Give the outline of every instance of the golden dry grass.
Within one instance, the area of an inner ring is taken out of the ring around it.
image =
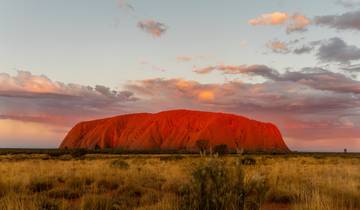
[[[112,155],[88,155],[82,160],[76,160],[66,156],[50,158],[45,154],[40,155],[6,155],[0,156],[0,209],[4,210],[73,209],[89,210],[105,209],[134,209],[141,210],[180,209],[180,200],[177,193],[181,187],[189,183],[191,179],[191,173],[204,158],[190,155],[181,157],[152,155],[132,155],[128,156]],[[360,157],[356,155],[348,156],[333,155],[329,156],[325,155],[286,155],[282,156],[258,155],[252,157],[256,160],[256,164],[244,166],[246,182],[259,175],[265,177],[269,186],[262,209],[266,210],[277,209],[312,210],[353,210],[360,209]],[[220,157],[230,167],[234,166],[237,156]]]

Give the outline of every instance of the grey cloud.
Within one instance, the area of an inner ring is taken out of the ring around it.
[[[341,39],[337,37],[335,37],[330,39],[323,42],[320,46],[316,55],[319,60],[323,62],[333,62],[348,63],[351,61],[360,59],[360,48],[357,47],[353,45],[349,45],[346,43]]]
[[[360,4],[360,0],[338,0],[336,3],[343,5],[345,7],[350,7],[359,6]]]
[[[279,73],[275,70],[267,66],[263,65],[249,65],[251,66],[243,65],[219,65],[215,66],[211,66],[202,68],[195,68],[193,71],[199,74],[204,74],[209,73],[216,70],[217,71],[221,72],[224,74],[245,74],[257,76],[262,76],[267,78],[277,80],[275,79],[279,77]]]
[[[349,12],[339,15],[334,15],[318,16],[314,18],[314,23],[320,26],[326,26],[332,28],[334,28],[340,30],[346,30],[350,29],[355,30],[360,30],[360,9],[359,11]]]
[[[360,94],[360,82],[347,77],[343,74],[331,72],[331,71],[319,68],[305,68],[299,71],[287,71],[281,74],[276,70],[266,66],[262,65],[242,66],[244,65],[236,66],[212,66],[193,70],[198,73],[209,73],[215,70],[222,72],[225,74],[244,74],[256,76],[261,76],[267,79],[272,80],[278,82],[292,82],[296,83],[310,87],[314,89],[328,91],[346,93],[353,94],[351,93]]]
[[[314,47],[310,46],[302,45],[304,46],[294,49],[293,52],[295,54],[304,54],[309,53],[314,49],[312,48]]]
[[[353,65],[347,65],[340,68],[341,69],[348,72],[355,73],[360,73],[360,64],[357,64]]]

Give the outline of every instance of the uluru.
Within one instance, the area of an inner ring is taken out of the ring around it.
[[[222,144],[226,144],[230,149],[242,149],[246,151],[278,151],[285,152],[290,151],[285,143],[279,130],[274,124],[261,122],[237,115],[232,114],[186,110],[171,110],[157,113],[139,113],[122,115],[109,118],[77,123],[68,133],[61,144],[59,148],[86,148],[90,149],[99,148],[122,148],[130,150],[150,150],[154,149],[173,150],[193,150],[197,148],[197,141],[202,140],[207,141],[210,147]]]

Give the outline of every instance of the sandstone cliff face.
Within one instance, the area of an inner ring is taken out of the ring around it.
[[[154,114],[143,113],[123,115],[110,118],[78,123],[76,126],[71,129],[61,144],[59,148],[122,148],[138,150],[149,149],[196,149],[196,142],[199,140],[207,140],[210,146],[221,144],[226,144],[233,149],[257,150],[268,151],[272,150],[283,151],[289,151],[279,131],[276,126],[270,123],[264,123],[239,116],[230,114],[183,110],[175,110],[171,111],[166,111]]]

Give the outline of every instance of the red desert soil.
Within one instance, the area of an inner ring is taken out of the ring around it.
[[[240,116],[231,114],[184,110],[173,110],[153,114],[147,113],[128,114],[110,118],[81,122],[71,129],[61,144],[59,148],[122,148],[138,150],[147,149],[195,149],[197,140],[207,140],[210,146],[221,144],[226,144],[233,149],[257,150],[268,151],[273,150],[285,152],[289,150],[284,142],[280,132],[276,126],[270,123],[263,123]]]

